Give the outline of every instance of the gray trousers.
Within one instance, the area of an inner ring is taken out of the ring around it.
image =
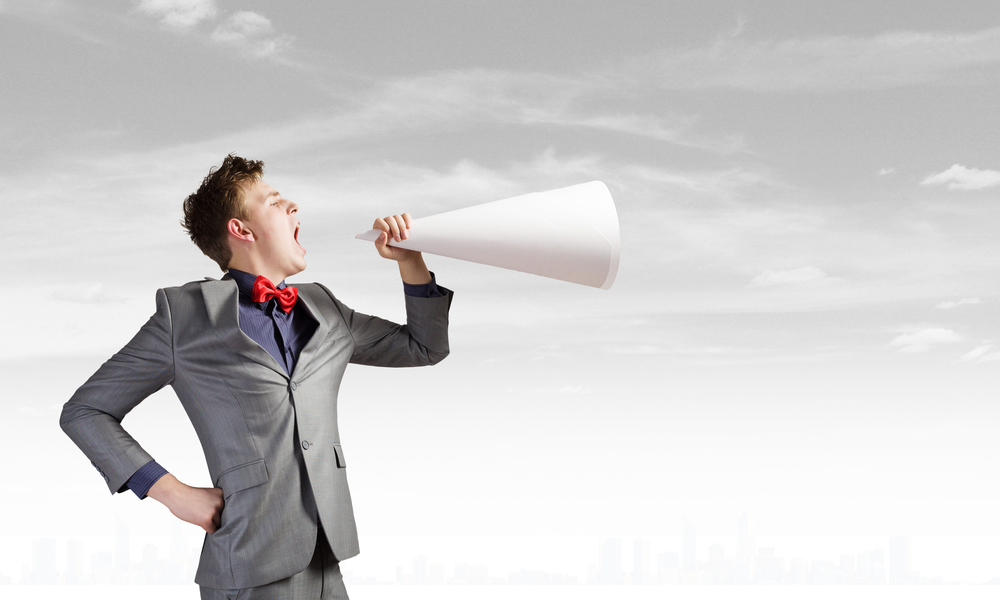
[[[241,589],[215,589],[201,586],[201,600],[349,600],[338,562],[334,557],[322,528],[318,531],[316,548],[311,561],[305,570],[289,577],[260,587]]]

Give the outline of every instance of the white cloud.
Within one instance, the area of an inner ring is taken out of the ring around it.
[[[980,298],[976,297],[971,298],[964,298],[957,301],[945,301],[938,304],[935,308],[942,309],[948,309],[963,305],[967,305],[980,304],[981,302]]]
[[[939,185],[946,185],[949,190],[976,190],[1000,185],[1000,172],[991,170],[982,170],[970,168],[956,164],[945,171],[927,177],[919,183],[924,186]]]
[[[537,394],[551,394],[574,395],[590,394],[593,391],[588,388],[581,386],[564,386],[560,388],[539,388],[532,390],[532,393]]]
[[[546,125],[603,131],[643,137],[724,154],[743,149],[743,140],[732,136],[708,136],[694,131],[698,118],[670,114],[650,115],[593,110],[593,100],[617,91],[609,88],[609,83],[601,78],[555,76],[541,73],[478,69],[461,71],[442,71],[393,81],[375,89],[358,105],[366,107],[344,120],[362,125],[371,124],[384,129],[386,124],[413,127],[439,126],[443,123],[452,128],[458,123],[470,121],[527,125]]]
[[[270,19],[259,13],[251,11],[239,11],[229,15],[215,26],[210,35],[211,42],[238,48],[254,57],[263,58],[273,58],[292,44],[292,36],[278,34]],[[215,0],[141,0],[137,6],[135,11],[160,20],[163,25],[178,31],[186,32],[192,30],[202,22],[215,19],[220,14]],[[292,66],[299,66],[289,62],[283,61]]]
[[[231,15],[214,30],[211,36],[212,40],[218,43],[236,46],[246,49],[254,55],[260,57],[272,56],[291,43],[291,38],[287,36],[278,36],[270,19],[258,13],[250,11],[240,11]]]
[[[994,346],[991,344],[987,344],[978,347],[962,356],[959,360],[965,362],[980,359],[987,355]],[[1000,354],[1000,353],[993,353],[996,354]]]
[[[720,39],[710,47],[678,53],[662,53],[635,58],[621,71],[629,78],[655,79],[665,89],[694,89],[725,87],[763,91],[832,91],[850,89],[882,89],[934,82],[962,69],[993,66],[1000,61],[1000,27],[972,33],[959,34],[928,32],[889,32],[871,37],[831,36],[777,41],[746,41],[739,32]]]
[[[121,299],[107,292],[103,284],[99,283],[88,285],[68,286],[55,289],[50,296],[53,300],[79,304],[120,303]]]
[[[822,285],[836,283],[842,279],[828,276],[825,272],[815,266],[808,266],[784,271],[766,271],[752,279],[748,287],[768,287],[784,285]]]
[[[411,131],[432,130],[437,132],[458,130],[469,125],[555,126],[575,130],[597,130],[641,137],[725,155],[741,149],[743,143],[738,137],[706,135],[696,131],[697,118],[680,115],[665,116],[626,114],[593,108],[593,99],[607,93],[603,83],[589,79],[560,77],[539,73],[475,69],[467,71],[442,71],[419,76],[395,79],[354,95],[351,104],[327,117],[310,117],[276,126],[266,126],[243,135],[241,140],[215,140],[235,146],[245,146],[247,139],[268,139],[267,150],[272,154],[281,143],[296,148],[350,139],[363,140],[388,132],[399,134]],[[224,23],[214,35],[217,41],[261,54],[268,51],[268,45],[253,50],[243,25],[226,28]],[[250,18],[244,25],[257,28],[266,37],[275,31],[259,21]],[[726,175],[726,179],[758,177],[743,171]]]
[[[900,352],[913,353],[928,351],[932,346],[941,344],[954,343],[961,341],[962,337],[951,330],[940,328],[926,328],[907,333],[898,336],[891,341],[889,345],[897,347]]]
[[[744,150],[746,145],[744,139],[737,135],[727,136],[716,140],[690,134],[690,130],[694,123],[695,119],[665,119],[647,115],[625,114],[608,114],[591,116],[551,113],[546,114],[526,115],[522,122],[529,124],[535,122],[570,127],[578,127],[644,137],[679,145],[715,151],[723,154]]]
[[[886,168],[879,169],[878,174],[879,175],[881,176],[894,174],[897,172],[895,168],[888,167]]]
[[[646,355],[663,354],[664,350],[658,346],[639,344],[640,345],[628,346],[612,347],[607,349],[611,354],[622,355]]]
[[[219,12],[214,0],[142,0],[137,7],[138,11],[152,17],[160,19],[161,23],[174,29],[185,30],[191,29],[204,20],[212,18]]]

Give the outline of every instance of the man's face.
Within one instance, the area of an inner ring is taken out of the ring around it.
[[[303,271],[306,267],[305,256],[306,251],[298,242],[297,237],[300,224],[297,215],[298,206],[293,202],[285,198],[274,188],[262,181],[258,181],[246,189],[245,204],[250,216],[249,221],[245,224],[253,233],[256,251],[272,273],[282,274],[282,279]],[[276,285],[281,280],[274,280]]]

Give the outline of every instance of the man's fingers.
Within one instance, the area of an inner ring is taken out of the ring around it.
[[[215,528],[221,527],[221,518],[225,503],[224,498],[224,491],[220,488],[213,488],[209,491],[215,496],[215,502],[212,520]]]
[[[406,230],[408,227],[405,221],[405,218],[401,215],[394,215],[392,218],[396,225],[397,237],[397,241],[400,241],[402,239],[406,239],[408,235]]]
[[[383,258],[398,260],[409,254],[408,250],[387,246],[390,238],[398,242],[409,238],[408,230],[410,228],[413,218],[407,213],[403,213],[376,219],[373,224],[373,228],[382,232],[374,242],[376,249]]]
[[[400,226],[395,217],[391,216],[383,218],[387,224],[389,228],[389,233],[396,241],[400,241]]]
[[[393,228],[395,224],[394,220],[390,217],[376,219],[373,225],[373,229],[377,229],[387,233],[395,238],[395,234],[393,232]]]
[[[385,232],[398,242],[409,237],[407,231],[411,226],[412,222],[412,218],[408,213],[404,213],[376,219],[371,227]]]

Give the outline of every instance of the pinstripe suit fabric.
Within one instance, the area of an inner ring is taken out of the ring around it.
[[[195,581],[202,586],[221,589],[249,588],[270,583],[302,571],[313,558],[320,522],[336,561],[344,560],[360,552],[337,420],[338,389],[348,363],[396,367],[432,365],[448,355],[448,313],[453,293],[439,286],[443,296],[435,298],[406,297],[407,324],[399,325],[349,309],[321,284],[299,284],[299,303],[318,323],[289,376],[262,347],[246,336],[238,327],[237,284],[229,278],[218,281],[195,282],[156,292],[156,313],[121,351],[108,360],[65,404],[59,423],[104,476],[111,493],[123,491],[128,478],[153,458],[121,427],[122,418],[146,397],[166,385],[172,386],[199,436],[214,485],[224,491],[225,502],[220,529],[206,537]]]

